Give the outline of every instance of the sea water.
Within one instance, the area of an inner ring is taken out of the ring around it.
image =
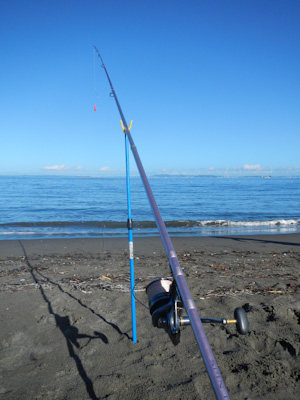
[[[300,232],[300,177],[289,178],[285,177],[249,177],[229,178],[210,176],[158,176],[148,178],[163,219],[171,236],[193,236],[280,233]],[[110,237],[127,236],[127,212],[126,179],[122,177],[110,178],[43,176],[0,176],[0,239],[34,239],[57,238]],[[144,236],[159,235],[140,177],[132,177],[131,182],[132,216],[134,223],[134,236]]]

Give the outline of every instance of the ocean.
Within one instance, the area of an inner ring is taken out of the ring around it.
[[[300,232],[300,177],[253,177],[225,178],[209,176],[155,176],[148,179],[170,236],[204,236],[250,234],[272,234]],[[110,178],[43,176],[0,176],[0,240],[15,239],[78,238],[99,237],[127,237],[127,212],[126,179],[122,177]],[[159,234],[140,177],[131,177],[131,190],[133,229],[133,236],[155,236]]]

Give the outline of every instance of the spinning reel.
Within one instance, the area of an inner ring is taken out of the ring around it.
[[[152,323],[154,327],[165,329],[174,345],[178,345],[180,341],[180,327],[190,325],[190,319],[186,316],[182,316],[182,312],[184,307],[175,280],[164,279],[162,278],[152,282],[147,286],[146,291],[148,296],[150,312],[152,316]],[[234,319],[225,319],[201,318],[201,323],[221,323],[222,325],[235,324],[238,332],[244,335],[248,333],[248,320],[244,308],[239,307],[234,310]]]

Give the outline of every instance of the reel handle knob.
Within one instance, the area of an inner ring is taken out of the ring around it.
[[[246,312],[243,307],[239,307],[234,310],[234,316],[236,320],[236,326],[239,333],[243,335],[247,334],[249,331],[249,325],[247,316]]]

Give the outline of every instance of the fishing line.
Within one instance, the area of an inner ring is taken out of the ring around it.
[[[97,93],[96,86],[96,54],[93,50],[94,58],[94,93],[98,99],[99,98],[100,98],[99,94]]]

